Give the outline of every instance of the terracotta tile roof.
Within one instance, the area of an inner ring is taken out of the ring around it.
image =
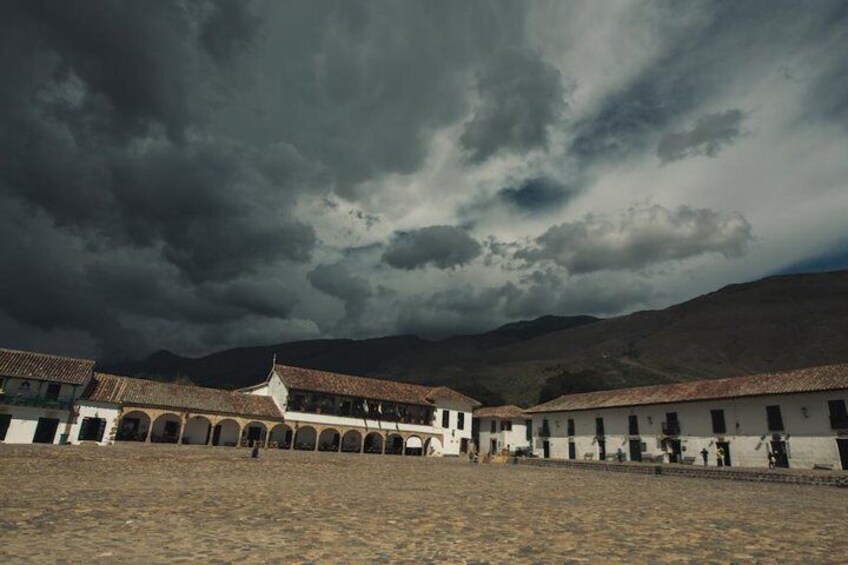
[[[276,364],[274,370],[288,387],[293,389],[369,399],[430,406],[434,400],[443,399],[465,402],[474,405],[480,405],[477,401],[446,387],[431,387],[393,381],[354,376]]]
[[[505,406],[489,407],[480,408],[474,411],[473,416],[475,418],[511,419],[525,418],[525,410],[515,405],[503,405]]]
[[[776,373],[765,373],[756,375],[632,388],[566,395],[528,409],[528,413],[581,410],[669,403],[768,395],[848,389],[848,364],[839,364],[801,369]]]
[[[480,402],[459,392],[444,386],[432,388],[426,397],[431,401],[440,400],[445,400],[468,404],[475,408],[481,406]]]
[[[87,400],[127,405],[137,405],[233,415],[277,419],[283,419],[282,414],[271,397],[246,394],[238,392],[204,387],[181,385],[100,373],[96,373],[84,396]]]
[[[76,385],[84,384],[92,374],[95,362],[91,360],[78,359],[45,354],[0,348],[0,375],[9,377],[26,378]]]

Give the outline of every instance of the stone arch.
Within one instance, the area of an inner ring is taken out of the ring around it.
[[[314,451],[317,441],[317,432],[313,427],[309,426],[298,427],[295,436],[295,440],[294,449]]]
[[[151,423],[151,418],[146,412],[139,410],[133,410],[121,416],[116,436],[116,441],[145,441],[149,432]]]
[[[356,430],[349,430],[343,435],[341,443],[341,451],[349,453],[360,453],[362,448],[362,434]]]
[[[267,426],[262,422],[256,421],[252,421],[243,426],[241,436],[241,445],[252,447],[253,445],[258,443],[259,446],[264,446],[267,438]]]
[[[440,439],[436,437],[431,437],[426,439],[424,443],[424,454],[430,456],[441,456],[443,448]]]
[[[386,444],[384,453],[388,455],[402,455],[404,450],[404,439],[401,435],[397,434],[389,434],[386,439]]]
[[[377,432],[371,432],[366,435],[364,442],[364,453],[375,453],[379,454],[383,453],[384,441],[383,436]]]
[[[293,441],[293,431],[291,427],[285,424],[278,424],[271,429],[269,437],[269,447],[277,447],[281,449],[290,449]]]
[[[339,451],[341,434],[334,428],[327,428],[322,430],[318,439],[318,451]]]
[[[239,439],[241,429],[239,424],[235,420],[227,418],[220,421],[214,426],[212,434],[212,445],[217,446],[237,446]]]
[[[407,438],[405,444],[404,454],[407,455],[419,456],[423,455],[423,443],[420,437],[412,435]]]
[[[183,444],[206,445],[211,437],[212,427],[210,420],[206,417],[201,415],[194,415],[186,420],[183,432],[182,441]]]
[[[177,414],[172,412],[164,412],[154,420],[151,429],[151,442],[162,443],[179,443],[182,421],[181,417]]]

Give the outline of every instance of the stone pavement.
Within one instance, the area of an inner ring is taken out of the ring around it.
[[[87,446],[0,446],[0,563],[366,563],[845,563],[848,558],[848,490],[796,485],[779,485],[620,473],[591,473],[572,470],[505,465],[471,465],[467,461],[345,454],[263,451],[259,460],[250,460],[246,449],[151,445]]]

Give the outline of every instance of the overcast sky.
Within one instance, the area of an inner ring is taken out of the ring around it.
[[[0,343],[5,346],[110,359],[142,356],[160,348],[194,356],[229,347],[325,337],[362,337],[407,333],[430,337],[489,329],[505,322],[548,314],[612,315],[673,304],[728,284],[789,271],[845,267],[848,253],[848,3],[835,2],[433,2],[242,2],[238,1],[130,2],[26,0],[1,3],[0,13]]]

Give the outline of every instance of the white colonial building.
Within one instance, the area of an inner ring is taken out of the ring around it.
[[[81,396],[92,378],[94,361],[12,350],[0,348],[0,442],[10,443],[59,443],[63,435],[67,438],[73,417],[75,404]]]
[[[699,464],[718,465],[717,455],[721,455],[723,465],[750,467],[767,467],[770,453],[777,466],[802,469],[823,468],[848,469],[848,365],[832,365],[778,373],[567,395],[528,409],[533,421],[535,454],[541,457],[580,460],[613,460],[619,455],[628,460]]]
[[[271,397],[283,413],[285,424],[279,436],[270,438],[278,447],[310,450],[421,455],[458,455],[470,449],[473,410],[480,403],[447,387],[431,387],[378,379],[360,377],[275,364],[266,382],[240,390],[245,393]]]
[[[532,438],[532,421],[522,408],[514,405],[479,408],[474,413],[475,427],[477,431],[477,442],[480,455],[492,455],[504,453],[514,454],[517,450],[531,447]]]

